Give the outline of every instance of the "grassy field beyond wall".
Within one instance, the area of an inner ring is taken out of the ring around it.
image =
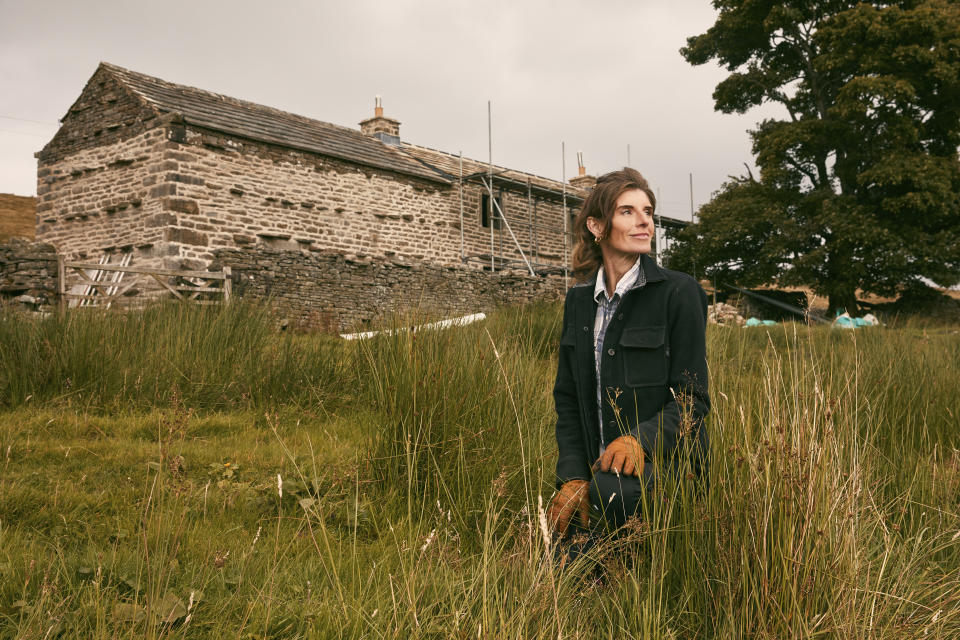
[[[240,304],[221,310],[167,304],[138,313],[76,313],[39,319],[0,314],[0,638],[960,638],[960,332],[950,327],[843,331],[792,325],[748,329],[708,328],[712,410],[710,491],[704,496],[685,483],[657,491],[623,537],[602,543],[591,556],[560,570],[541,527],[542,509],[553,494],[554,441],[552,396],[561,308],[549,304],[502,309],[482,323],[447,331],[404,332],[360,342],[278,333],[268,311]]]

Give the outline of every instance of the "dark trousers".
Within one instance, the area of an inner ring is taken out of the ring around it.
[[[619,475],[612,473],[599,471],[594,474],[589,486],[589,492],[591,513],[590,524],[587,528],[572,522],[568,529],[569,544],[559,545],[556,549],[558,559],[565,562],[574,560],[581,555],[588,553],[599,538],[609,531],[615,531],[624,525],[628,517],[640,515],[645,494],[652,490],[654,481],[654,465],[647,463],[644,467],[641,477]]]
[[[623,526],[628,518],[640,512],[644,495],[652,489],[654,478],[653,465],[648,463],[644,465],[641,477],[618,475],[613,473],[598,471],[592,478],[589,489],[592,517],[599,516],[601,523],[609,529],[617,529]]]

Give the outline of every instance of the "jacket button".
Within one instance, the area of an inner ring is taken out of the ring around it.
[[[611,348],[607,350],[608,355],[613,356],[615,355],[615,349]]]
[[[589,332],[589,327],[587,326],[583,326],[583,331],[585,332]]]
[[[624,314],[623,313],[619,313],[617,317],[618,320],[623,320],[624,316]]]

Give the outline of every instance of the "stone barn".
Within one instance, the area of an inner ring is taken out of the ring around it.
[[[127,254],[134,265],[194,270],[229,265],[238,291],[272,298],[295,323],[341,328],[365,323],[388,309],[416,306],[438,312],[470,312],[500,304],[563,293],[566,244],[564,214],[571,220],[591,178],[583,175],[567,184],[418,146],[401,139],[398,121],[384,116],[380,107],[355,130],[170,82],[102,62],[61,121],[61,128],[38,154],[37,240],[54,245],[62,256],[85,260]]]
[[[504,304],[563,294],[569,249],[568,227],[594,179],[581,173],[567,184],[412,144],[401,138],[399,121],[385,116],[378,100],[373,116],[359,123],[359,129],[347,128],[141,74],[102,62],[66,114],[52,140],[39,152],[35,240],[55,246],[58,253],[70,260],[122,262],[140,267],[198,270],[231,267],[235,292],[271,299],[294,324],[340,329],[364,324],[391,310],[416,307],[432,313],[468,313]]]

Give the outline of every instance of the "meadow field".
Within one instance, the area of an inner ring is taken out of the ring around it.
[[[469,327],[347,342],[334,337],[283,334],[263,308],[236,304],[221,310],[168,304],[133,313],[73,313],[40,319],[0,314],[0,638],[897,638],[959,638],[960,629],[960,330],[909,325],[843,332],[790,324],[750,329],[709,326],[712,460],[709,492],[697,491],[688,479],[657,491],[625,535],[600,545],[592,556],[560,569],[542,527],[542,512],[554,491],[553,385],[561,309],[556,303],[504,309]]]

